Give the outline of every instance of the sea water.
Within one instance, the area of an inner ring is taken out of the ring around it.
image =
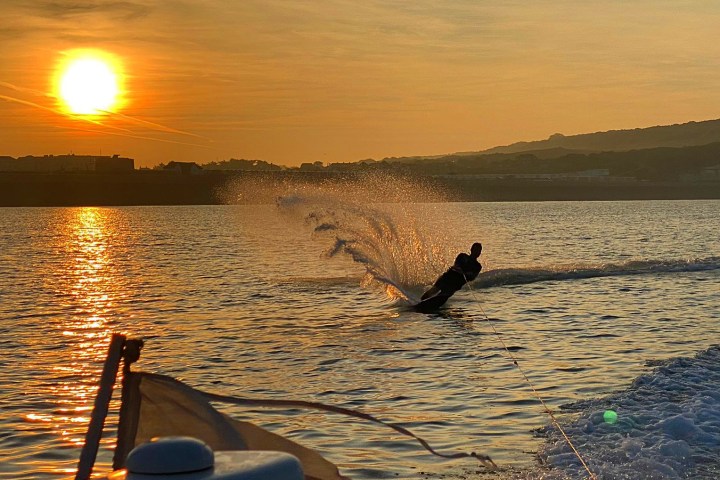
[[[720,353],[713,345],[720,343],[720,201],[485,203],[407,202],[373,203],[359,196],[302,191],[279,195],[268,204],[183,207],[0,208],[0,478],[72,478],[111,332],[145,338],[145,348],[135,369],[172,375],[204,391],[248,397],[308,400],[357,409],[410,429],[442,453],[475,452],[490,455],[500,468],[491,473],[472,460],[442,460],[430,455],[417,443],[390,430],[327,413],[228,408],[223,412],[251,421],[321,452],[351,478],[588,478],[580,457],[597,478],[720,478]],[[473,241],[483,241],[483,273],[436,314],[420,314],[407,307]],[[116,392],[96,468],[96,476],[110,468],[119,399]],[[574,452],[539,400],[543,400],[578,452]]]

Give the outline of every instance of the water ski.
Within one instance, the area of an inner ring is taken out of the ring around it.
[[[447,302],[451,295],[446,295],[441,292],[433,296],[422,300],[414,306],[414,309],[422,313],[431,313],[436,311],[443,305]]]

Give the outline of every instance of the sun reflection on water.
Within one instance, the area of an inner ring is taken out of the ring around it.
[[[58,233],[54,250],[58,258],[55,262],[49,260],[44,281],[54,293],[63,314],[54,318],[48,334],[56,333],[57,342],[64,345],[70,354],[59,358],[54,350],[47,352],[47,357],[36,361],[48,363],[44,366],[55,381],[47,384],[46,396],[54,405],[53,409],[27,413],[23,419],[37,428],[49,429],[60,437],[62,444],[78,453],[84,442],[84,437],[97,390],[99,377],[118,313],[118,302],[127,295],[125,284],[114,260],[115,250],[122,248],[123,238],[117,227],[120,218],[117,210],[89,207],[69,209],[56,225]],[[73,474],[77,456],[76,452],[73,460],[55,462],[53,473],[63,475]],[[103,439],[103,445],[110,448],[115,439]]]

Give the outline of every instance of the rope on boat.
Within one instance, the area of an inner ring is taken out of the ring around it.
[[[584,469],[586,470],[591,480],[597,480],[598,477],[594,474],[557,419],[551,410],[533,384],[507,345],[491,320],[485,312],[475,292],[467,278],[463,272],[468,288],[479,307],[482,315],[491,328],[508,355],[523,377],[530,387],[535,396],[542,406],[544,410],[549,416],[553,425],[561,433],[569,447],[579,460]]]

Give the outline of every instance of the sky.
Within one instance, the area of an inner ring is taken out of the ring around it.
[[[233,158],[258,159],[290,167],[305,162],[353,162],[361,159],[476,151],[520,141],[541,140],[555,133],[572,134],[670,124],[720,118],[720,2],[701,0],[566,1],[422,0],[311,0],[183,0],[168,2],[141,0],[2,0],[0,14],[0,155],[87,154],[117,154],[135,159],[136,168],[174,161],[211,162]],[[116,60],[122,73],[120,102],[105,115],[72,115],[64,111],[52,85],[60,64],[75,49],[101,50]]]

